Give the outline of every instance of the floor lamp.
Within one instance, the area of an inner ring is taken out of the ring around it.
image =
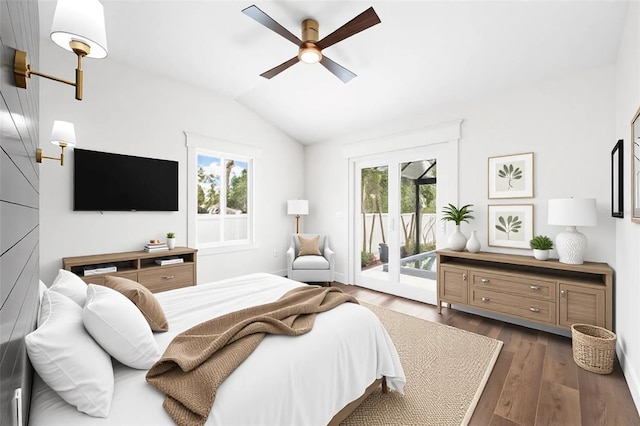
[[[308,200],[289,200],[287,206],[287,213],[290,215],[295,215],[296,221],[296,234],[300,233],[299,232],[299,223],[301,215],[308,215],[309,211],[309,207]]]
[[[570,198],[568,199],[555,199],[549,200],[548,209],[548,225],[555,225],[566,226],[565,231],[557,234],[555,243],[559,258],[559,262],[567,264],[582,264],[587,245],[587,240],[586,236],[577,230],[575,226],[596,226],[597,222],[597,215],[596,200],[592,198],[578,199]]]

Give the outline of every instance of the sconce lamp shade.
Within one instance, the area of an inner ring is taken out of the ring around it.
[[[91,51],[85,56],[92,58],[105,58],[108,52],[103,5],[97,0],[58,0],[54,15],[50,36],[53,41],[61,47],[69,51],[73,51],[70,45],[70,41],[79,41],[89,46]]]
[[[576,226],[596,226],[597,222],[597,215],[596,200],[592,198],[578,199],[570,198],[568,199],[559,199],[549,200],[548,219],[548,224],[552,225],[567,226],[566,230],[557,235],[555,243],[559,258],[559,262],[569,264],[582,264],[587,246],[587,238],[581,232],[577,231]]]
[[[290,215],[309,215],[309,205],[308,200],[289,200],[287,206],[287,213]]]
[[[51,136],[51,143],[55,145],[72,147],[76,145],[76,140],[75,133],[74,124],[69,122],[56,120],[54,123]]]

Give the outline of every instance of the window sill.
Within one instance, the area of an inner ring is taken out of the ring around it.
[[[229,253],[243,251],[254,250],[258,248],[257,244],[246,243],[241,244],[230,244],[226,245],[206,246],[197,247],[199,256],[216,255],[214,254]]]

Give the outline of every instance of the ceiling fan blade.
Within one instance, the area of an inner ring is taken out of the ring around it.
[[[256,6],[252,5],[242,10],[243,13],[280,35],[286,39],[299,46],[302,42],[301,40],[269,16]]]
[[[349,82],[352,78],[356,77],[356,74],[352,72],[330,59],[323,55],[322,59],[320,61],[321,64],[332,73],[345,83]]]
[[[296,56],[281,64],[261,74],[261,76],[265,78],[270,79],[280,73],[287,69],[298,62],[299,62],[299,60],[297,56]]]
[[[316,43],[317,47],[322,50],[353,35],[381,22],[380,19],[372,7],[369,8],[339,28]]]

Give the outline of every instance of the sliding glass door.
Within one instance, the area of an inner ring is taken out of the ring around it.
[[[434,304],[436,300],[435,274],[436,270],[435,253],[438,231],[436,216],[439,207],[444,202],[439,195],[442,186],[447,184],[447,178],[440,179],[447,158],[438,144],[425,147],[363,158],[355,162],[354,179],[355,196],[354,235],[355,258],[361,262],[355,266],[355,284],[376,290]]]

